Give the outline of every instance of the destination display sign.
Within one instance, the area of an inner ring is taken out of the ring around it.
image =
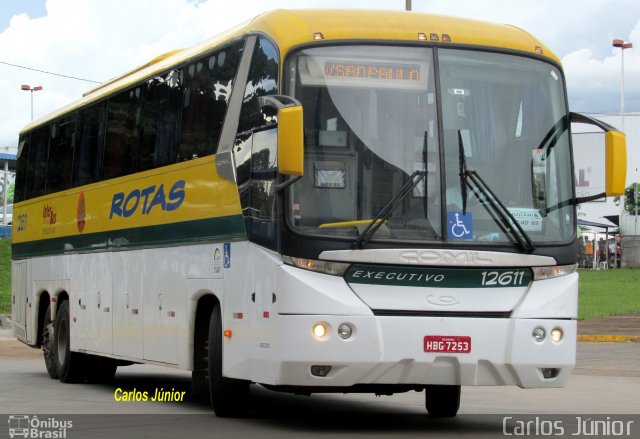
[[[364,63],[340,61],[341,62],[327,61],[324,65],[324,75],[327,77],[352,78],[363,78],[375,80],[408,81],[420,81],[420,65],[392,63]]]

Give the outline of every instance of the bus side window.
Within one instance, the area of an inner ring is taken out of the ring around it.
[[[20,136],[17,157],[17,167],[15,184],[14,195],[14,204],[25,200],[26,194],[26,182],[29,153],[29,148],[31,133],[27,133]]]
[[[99,181],[100,177],[106,127],[106,106],[107,102],[104,101],[80,110],[78,117],[75,154],[74,158],[73,187],[81,186]]]
[[[279,68],[278,53],[276,47],[266,38],[260,37],[253,53],[249,74],[245,90],[238,128],[239,133],[245,132],[274,124],[274,120],[263,113],[258,103],[258,98],[262,96],[273,95],[278,94],[278,74]]]
[[[241,56],[244,42],[239,42],[207,55],[187,65],[183,69],[184,90],[182,104],[182,114],[181,135],[179,151],[179,162],[214,154],[216,150],[232,88],[232,83],[235,77]]]
[[[72,179],[72,167],[75,143],[76,119],[76,112],[66,117],[57,120],[50,125],[50,135],[49,158],[47,166],[45,192],[47,194],[68,189],[71,187]]]
[[[130,174],[135,171],[138,151],[141,98],[141,87],[137,87],[123,91],[109,99],[106,140],[103,167],[103,179],[108,179]]]
[[[241,201],[245,222],[250,240],[273,249],[277,248],[277,234],[275,184],[277,173],[277,133],[275,129],[265,129],[275,125],[276,119],[263,113],[258,102],[258,97],[278,94],[278,74],[279,68],[278,53],[274,45],[264,37],[260,36],[253,53],[243,99],[234,151],[238,168],[238,182]]]
[[[177,162],[177,154],[179,130],[180,110],[183,91],[179,70],[173,70],[165,74],[148,79],[145,84],[141,118],[141,133],[138,163],[138,170],[141,171],[171,164]]]
[[[32,132],[29,152],[26,187],[26,199],[34,198],[43,195],[45,190],[45,181],[47,166],[49,139],[49,127],[46,125]]]

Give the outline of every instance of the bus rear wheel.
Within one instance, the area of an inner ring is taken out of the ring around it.
[[[209,328],[209,337],[207,342],[209,378],[209,391],[211,404],[217,417],[238,417],[243,415],[246,411],[249,399],[249,381],[235,379],[224,377],[222,373],[223,355],[223,349],[222,344],[223,340],[221,311],[219,305],[215,305],[212,311]]]
[[[51,305],[49,304],[46,311],[43,322],[42,333],[41,346],[43,353],[46,369],[49,375],[53,379],[57,379],[58,377],[55,364],[54,351],[54,329],[53,322],[51,318]]]
[[[54,324],[53,357],[57,375],[61,382],[66,383],[78,382],[84,380],[84,355],[70,351],[70,330],[69,307],[69,302],[66,300],[60,304]]]
[[[425,389],[425,406],[430,416],[435,417],[456,417],[460,404],[461,389],[461,385],[427,385]]]

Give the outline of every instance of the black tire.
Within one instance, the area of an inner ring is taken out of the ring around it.
[[[210,401],[209,382],[208,338],[209,334],[209,319],[207,319],[205,327],[196,329],[197,332],[194,339],[194,367],[192,373],[191,391],[193,400],[203,403]]]
[[[435,417],[455,417],[459,409],[461,393],[461,385],[427,385],[425,391],[425,406],[430,416]]]
[[[81,381],[86,377],[83,375],[84,369],[84,355],[70,351],[70,330],[69,307],[68,301],[63,301],[60,305],[54,323],[54,360],[58,377],[62,383],[72,383]]]
[[[52,379],[57,379],[58,377],[55,364],[54,349],[55,344],[54,341],[54,330],[51,315],[51,305],[49,304],[44,317],[41,336],[41,346],[47,372]]]
[[[209,328],[209,336],[207,344],[208,352],[209,386],[209,390],[211,405],[217,417],[238,417],[244,415],[248,406],[249,396],[249,381],[227,378],[222,375],[223,354],[222,343],[222,319],[219,305],[215,305],[212,312]]]

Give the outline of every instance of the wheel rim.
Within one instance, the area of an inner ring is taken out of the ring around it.
[[[42,349],[45,357],[47,359],[49,359],[51,355],[52,349],[51,350],[52,344],[52,340],[50,326],[50,322],[49,324],[45,326],[43,333]]]
[[[63,366],[66,358],[68,349],[68,344],[67,327],[66,319],[61,319],[58,329],[57,340],[58,360],[61,366]]]

